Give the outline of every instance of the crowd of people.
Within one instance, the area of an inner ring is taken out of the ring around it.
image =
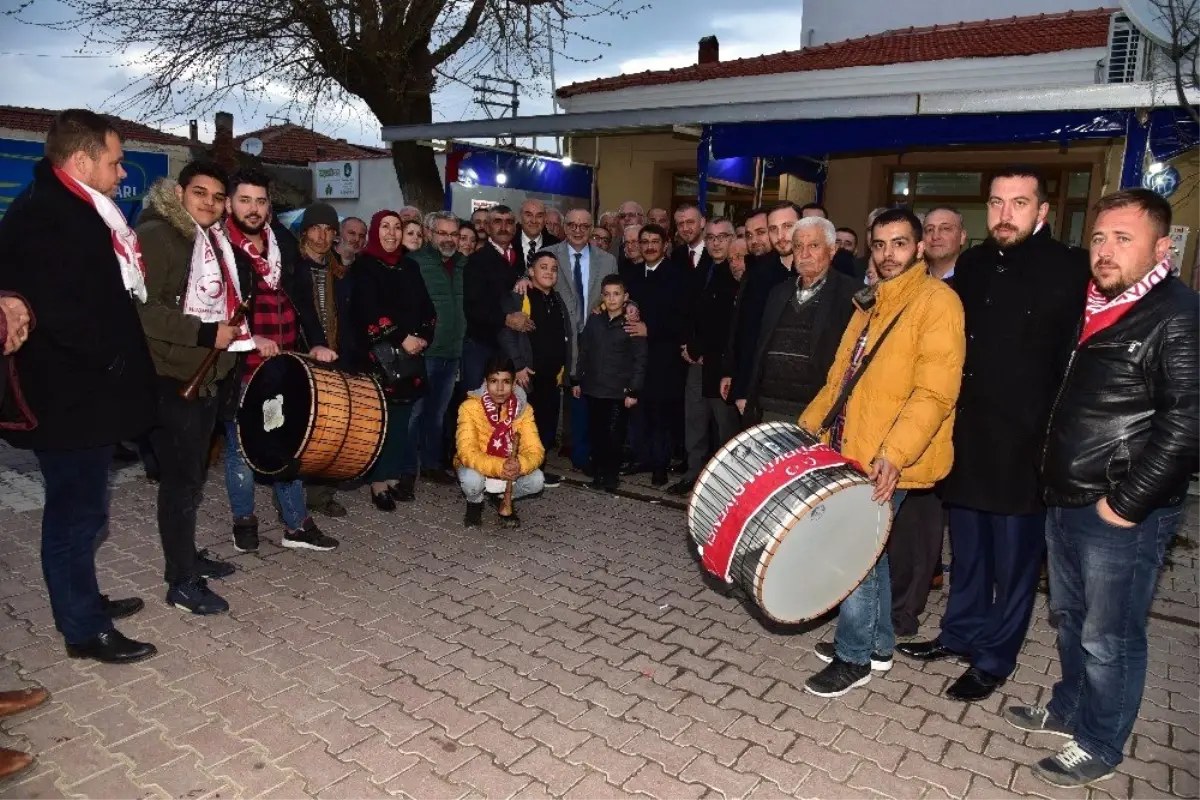
[[[987,203],[988,239],[972,248],[956,209],[876,208],[861,231],[834,225],[821,205],[780,202],[731,221],[686,204],[669,212],[627,201],[612,212],[548,208],[539,199],[476,210],[469,220],[407,206],[343,220],[323,202],[307,207],[295,236],[273,220],[268,177],[197,161],[152,188],[135,231],[109,197],[124,176],[120,136],[103,116],[72,109],[55,119],[33,181],[0,222],[0,338],[4,343],[2,435],[14,446],[35,451],[46,485],[41,556],[54,619],[72,655],[123,664],[150,657],[156,648],[124,637],[112,623],[142,609],[141,599],[109,599],[97,585],[93,551],[108,514],[108,469],[118,442],[135,441],[155,459],[167,603],[194,614],[221,613],[229,606],[208,584],[235,569],[196,547],[197,518],[215,429],[221,438],[234,546],[242,553],[259,548],[254,471],[239,447],[235,411],[255,368],[285,352],[375,376],[388,402],[386,432],[364,489],[382,513],[414,499],[421,480],[460,487],[466,527],[480,526],[488,496],[533,497],[563,481],[544,462],[557,449],[601,491],[616,491],[622,476],[649,472],[651,484],[686,498],[715,448],[763,420],[794,422],[861,465],[895,518],[886,551],[841,606],[834,640],[815,647],[827,667],[804,685],[822,698],[841,696],[891,668],[894,651],[916,661],[960,659],[968,668],[945,692],[963,703],[985,700],[1012,674],[1029,624],[1041,566],[1046,558],[1063,674],[1047,707],[1006,708],[1005,718],[1020,729],[1069,737],[1035,772],[1058,786],[1085,785],[1113,773],[1137,715],[1146,671],[1146,619],[1164,549],[1179,523],[1189,478],[1197,467],[1197,298],[1170,271],[1170,205],[1150,191],[1118,191],[1097,202],[1089,252],[1053,240],[1045,184],[1032,168],[1016,166],[994,174]],[[285,547],[322,552],[338,547],[311,515],[344,516],[334,483],[270,480]],[[952,554],[949,602],[936,639],[917,640],[918,620],[937,581],[947,516]],[[0,773],[22,760],[12,753],[0,760]]]

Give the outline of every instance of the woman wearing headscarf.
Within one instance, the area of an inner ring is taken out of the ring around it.
[[[404,226],[397,211],[383,210],[372,216],[366,245],[354,263],[355,282],[350,317],[366,352],[362,354],[360,365],[377,376],[388,398],[388,418],[384,446],[368,477],[373,502],[380,510],[393,511],[397,501],[413,501],[417,467],[416,447],[409,434],[409,423],[413,405],[425,390],[425,372],[422,354],[432,340],[436,321],[436,312],[416,263],[406,258],[402,240]]]

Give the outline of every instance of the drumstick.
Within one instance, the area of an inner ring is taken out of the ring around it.
[[[502,502],[498,513],[502,517],[509,517],[513,515],[513,493],[514,481],[510,479],[506,482],[506,486]],[[512,449],[513,457],[516,457],[519,452],[520,434],[514,432]]]
[[[186,400],[194,400],[198,394],[199,388],[206,374],[213,366],[222,351],[214,348],[205,357],[192,377],[179,392],[180,397]],[[249,306],[244,300],[237,308],[232,318],[226,324],[236,327],[240,327],[244,323]]]

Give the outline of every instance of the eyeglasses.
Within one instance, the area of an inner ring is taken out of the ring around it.
[[[718,234],[709,234],[705,235],[704,240],[707,242],[721,242],[728,241],[734,238],[734,234],[726,233],[722,233]]]
[[[585,231],[591,229],[593,226],[589,223],[566,223],[564,227],[569,230],[576,231]]]

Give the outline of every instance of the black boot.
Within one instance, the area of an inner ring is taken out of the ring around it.
[[[464,519],[464,526],[469,528],[482,526],[483,502],[477,503],[467,503],[466,513]]]
[[[258,519],[254,516],[241,519],[235,519],[233,527],[233,534],[235,549],[242,553],[255,552],[259,548]]]
[[[395,501],[402,502],[412,502],[415,498],[415,485],[416,475],[401,475],[396,486],[390,488],[389,492]]]

